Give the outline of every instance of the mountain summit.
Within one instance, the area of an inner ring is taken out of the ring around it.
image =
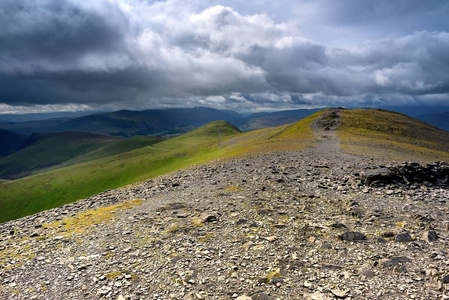
[[[119,185],[145,176],[153,178],[116,189],[111,189],[79,201],[0,225],[0,273],[4,279],[0,287],[1,298],[90,299],[289,299],[388,299],[417,298],[436,299],[445,292],[448,275],[444,250],[449,247],[447,228],[449,189],[449,165],[443,162],[435,163],[402,162],[394,159],[404,153],[407,159],[428,157],[448,161],[448,153],[444,149],[448,133],[401,115],[383,111],[331,109],[319,112],[301,121],[284,126],[243,133],[224,121],[216,122],[185,135],[134,151],[0,185],[2,195],[16,184],[28,184],[28,198],[53,184],[47,191],[68,190],[57,181],[70,182],[79,188],[97,177],[95,187],[116,178]],[[2,199],[2,212],[12,207],[8,199]],[[39,200],[27,204],[38,208]]]

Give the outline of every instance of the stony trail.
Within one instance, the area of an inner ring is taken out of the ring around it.
[[[0,299],[306,299],[449,299],[445,284],[449,282],[448,188],[427,182],[389,183],[366,186],[364,174],[379,175],[386,167],[400,164],[341,153],[332,123],[338,127],[338,110],[335,115],[322,117],[322,122],[314,123],[314,128],[321,141],[319,145],[301,152],[282,152],[255,157],[215,162],[181,171],[117,190],[111,190],[75,203],[0,225]]]

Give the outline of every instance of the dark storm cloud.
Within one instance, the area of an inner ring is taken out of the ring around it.
[[[1,4],[0,16],[0,36],[2,40],[0,47],[0,54],[4,57],[10,57],[16,60],[30,60],[36,58],[40,59],[63,60],[76,59],[89,52],[108,52],[120,49],[123,41],[130,30],[130,26],[126,17],[116,6],[106,1],[101,2],[101,10],[85,5],[78,5],[71,1],[43,0],[18,1],[14,0],[3,0]]]
[[[4,0],[0,4],[0,78],[0,107],[55,104],[100,106],[112,103],[118,107],[144,106],[211,105],[215,107],[251,110],[280,106],[293,108],[298,105],[369,105],[379,103],[442,103],[449,100],[449,33],[439,28],[438,24],[444,28],[447,5],[438,1],[329,1],[286,1],[284,6],[265,1],[255,1],[253,12],[251,6],[228,1],[230,7],[217,5],[208,8],[202,1],[141,1],[135,0],[109,1]],[[352,31],[359,40],[357,44],[339,45],[326,44],[321,35],[315,39],[302,37],[315,31],[329,36],[329,41],[338,39],[338,35],[330,37],[333,32],[341,34],[340,44]],[[381,25],[376,20],[399,26],[391,34]],[[361,38],[358,28],[364,28],[366,36]]]

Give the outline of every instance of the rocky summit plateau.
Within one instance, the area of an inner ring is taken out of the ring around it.
[[[280,151],[216,160],[121,188],[104,192],[77,202],[0,224],[0,299],[216,299],[261,300],[293,299],[449,299],[449,165],[444,162],[427,163],[398,161],[379,155],[350,154],[343,150],[337,131],[340,124],[339,110],[322,115],[312,124],[318,143],[299,151]]]

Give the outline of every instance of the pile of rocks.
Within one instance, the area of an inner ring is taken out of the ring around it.
[[[449,187],[449,164],[445,162],[437,162],[425,165],[414,162],[409,162],[391,167],[382,167],[366,171],[365,173],[361,175],[361,179],[364,184],[374,186],[380,186],[389,184],[393,184],[403,186],[417,184],[423,184],[427,186],[432,186]]]

